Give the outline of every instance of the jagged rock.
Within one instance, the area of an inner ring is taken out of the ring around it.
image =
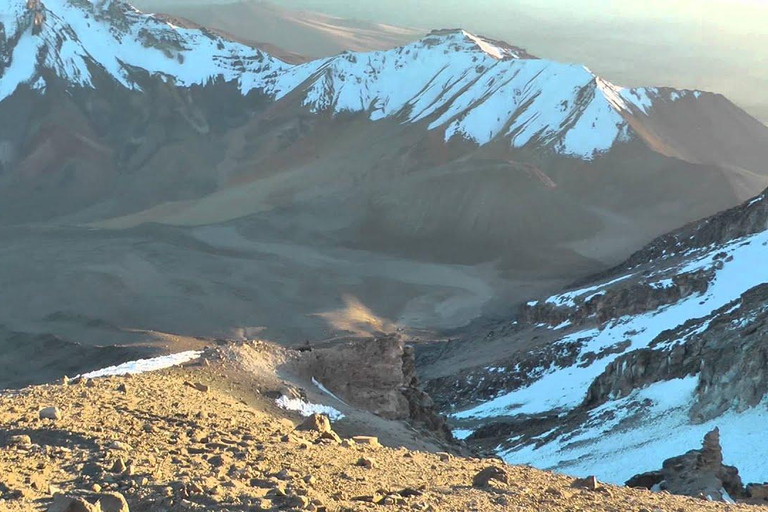
[[[117,458],[110,469],[111,473],[122,473],[126,471],[127,467],[125,463],[122,458]]]
[[[61,411],[58,407],[53,406],[49,407],[42,408],[39,412],[39,418],[42,419],[59,420],[63,417]]]
[[[657,470],[636,475],[626,481],[625,485],[632,488],[639,488],[652,489],[661,484],[664,479],[664,474],[662,470]]]
[[[683,455],[665,460],[662,466],[662,470],[636,475],[627,481],[627,485],[632,487],[657,488],[671,493],[696,497],[703,496],[707,499],[718,501],[726,501],[726,494],[732,498],[744,497],[747,493],[735,467],[724,465],[720,441],[719,428],[715,429],[705,435],[701,450],[692,450]]]
[[[477,473],[473,479],[472,486],[481,488],[488,487],[491,481],[494,480],[505,484],[509,483],[509,478],[506,472],[501,468],[494,466],[489,466]]]
[[[296,429],[300,431],[313,431],[323,433],[332,431],[330,419],[325,415],[315,413],[305,419]]]
[[[335,432],[331,430],[332,431],[323,432],[320,436],[318,440],[320,442],[324,441],[328,441],[339,444],[341,443],[341,438]]]
[[[302,353],[304,372],[308,377],[315,378],[343,400],[387,419],[408,420],[413,424],[436,433],[445,439],[453,439],[444,419],[439,413],[431,397],[419,387],[416,371],[414,347],[407,345],[399,335],[382,335],[372,338],[350,342],[344,345],[331,348],[318,348]]]
[[[600,488],[600,484],[595,476],[588,476],[588,477],[575,480],[572,485],[572,487],[585,489],[592,490],[596,490]]]

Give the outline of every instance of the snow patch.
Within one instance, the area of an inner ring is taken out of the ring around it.
[[[119,376],[129,374],[138,374],[155,371],[183,364],[192,360],[198,359],[202,353],[201,351],[188,351],[157,357],[127,362],[122,364],[83,374],[82,377],[91,379],[95,378],[111,376]]]
[[[297,412],[303,416],[308,417],[314,414],[324,414],[334,421],[340,420],[345,417],[340,411],[330,406],[328,406],[306,402],[298,398],[290,398],[284,395],[277,399],[276,400],[276,404],[281,408],[285,410]]]

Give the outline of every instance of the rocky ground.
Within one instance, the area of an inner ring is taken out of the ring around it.
[[[9,512],[37,510],[119,511],[254,510],[433,510],[640,511],[763,510],[757,507],[731,506],[643,490],[609,486],[524,467],[507,466],[497,460],[457,456],[461,449],[393,420],[363,421],[365,413],[343,408],[345,417],[329,426],[322,417],[304,417],[275,407],[275,396],[306,391],[286,379],[291,360],[307,357],[280,349],[271,352],[254,345],[208,350],[200,360],[182,367],[141,375],[76,380],[0,393],[0,510]],[[371,434],[381,434],[382,445]]]

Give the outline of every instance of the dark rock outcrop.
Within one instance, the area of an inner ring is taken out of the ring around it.
[[[723,464],[723,457],[720,442],[719,429],[715,428],[704,437],[702,448],[698,450],[692,450],[683,455],[664,460],[662,470],[637,475],[625,483],[629,486],[652,489],[665,490],[671,493],[699,497],[716,501],[726,501],[746,497],[746,490],[739,476],[737,468]]]
[[[531,324],[545,324],[555,326],[568,321],[576,325],[582,325],[590,320],[603,324],[611,320],[627,315],[635,315],[655,310],[665,305],[674,303],[689,296],[706,292],[713,277],[713,272],[710,269],[675,275],[670,280],[670,284],[666,286],[659,286],[652,282],[635,282],[630,280],[619,285],[612,286],[601,292],[574,298],[575,306],[565,306],[541,301],[521,306],[518,316],[520,322]]]
[[[768,334],[768,283],[749,290],[737,301],[728,304],[707,316],[689,321],[678,328],[662,332],[646,349],[633,351],[618,358],[608,365],[603,373],[595,379],[588,390],[584,405],[591,408],[613,399],[628,396],[633,390],[643,388],[654,383],[698,374],[699,383],[695,400],[690,411],[691,420],[700,423],[716,417],[729,409],[743,411],[757,405],[768,393],[768,349],[764,342]]]
[[[433,400],[420,386],[416,371],[413,347],[405,344],[402,338],[396,335],[381,335],[377,337],[352,341],[339,346],[315,349],[302,353],[303,371],[307,376],[315,379],[345,401],[388,419],[407,420],[415,425],[436,433],[445,439],[453,439],[444,417],[439,414]]]

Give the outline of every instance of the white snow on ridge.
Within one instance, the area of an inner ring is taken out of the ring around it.
[[[686,272],[704,267],[715,267],[717,253],[725,252],[727,256],[721,259],[723,267],[718,270],[706,294],[691,296],[678,302],[641,315],[623,317],[600,329],[574,332],[562,338],[559,343],[568,343],[586,339],[580,354],[598,354],[627,340],[631,343],[622,353],[647,347],[661,332],[681,325],[690,319],[702,318],[738,299],[748,290],[768,281],[768,231],[736,240],[725,246],[716,248],[687,265],[681,272]],[[606,366],[622,354],[614,353],[594,360],[591,364],[581,367],[551,368],[530,385],[453,415],[457,418],[487,418],[500,415],[541,413],[553,410],[568,410],[582,403],[591,382],[602,373]],[[728,256],[732,256],[734,260],[725,262]]]
[[[203,85],[213,80],[238,81],[244,94],[256,87],[280,98],[304,81],[321,63],[294,67],[260,51],[196,29],[181,28],[140,12],[123,3],[117,5],[121,19],[116,19],[110,12],[91,4],[76,3],[70,0],[45,0],[43,4],[46,18],[40,33],[33,36],[32,27],[19,24],[26,11],[17,7],[25,2],[4,2],[0,9],[0,21],[5,24],[7,41],[15,36],[11,29],[22,29],[21,39],[11,58],[10,65],[0,77],[0,101],[12,93],[20,84],[31,82],[39,76],[35,60],[40,48],[47,45],[48,49],[43,65],[75,86],[93,87],[89,63],[95,64],[127,89],[140,88],[131,78],[130,68],[141,68],[152,74],[170,77],[179,86]]]
[[[0,4],[0,19],[6,27],[6,41],[21,36],[8,66],[0,77],[0,102],[22,84],[39,84],[41,64],[76,86],[92,87],[91,65],[95,65],[128,89],[139,89],[130,70],[138,67],[181,86],[201,85],[217,80],[237,83],[244,94],[257,89],[277,99],[297,90],[304,105],[313,111],[365,113],[372,121],[396,117],[407,123],[428,122],[429,129],[442,131],[445,141],[457,136],[483,145],[503,137],[514,148],[531,144],[544,145],[558,153],[587,160],[632,137],[625,116],[633,107],[647,113],[656,99],[671,99],[685,93],[662,94],[656,89],[623,89],[606,82],[582,66],[532,59],[515,49],[459,30],[433,33],[416,42],[392,50],[367,53],[348,53],[299,65],[290,65],[257,50],[196,29],[185,29],[130,8],[127,4],[108,2],[100,7],[73,0],[43,0],[46,21],[40,34],[32,35],[32,28],[21,23],[28,15],[21,0]],[[42,63],[34,62],[42,46],[49,47]],[[44,83],[34,88],[45,91]]]
[[[591,411],[591,419],[584,430],[567,439],[557,438],[536,449],[533,445],[499,453],[506,462],[516,464],[531,464],[539,468],[552,469],[573,475],[594,474],[600,480],[620,485],[636,474],[661,468],[663,461],[692,449],[700,448],[704,434],[719,426],[725,464],[737,466],[744,482],[768,482],[768,467],[760,450],[753,449],[765,439],[765,426],[768,422],[766,403],[742,413],[731,412],[705,423],[693,425],[688,421],[688,409],[693,400],[698,377],[689,377],[654,384],[623,399],[607,403]],[[618,423],[631,417],[635,412],[640,416],[641,426],[637,428],[621,428]],[[639,409],[638,403],[649,400],[651,407]],[[614,415],[611,420],[604,419],[611,411]]]
[[[188,351],[179,353],[127,362],[122,364],[87,373],[81,376],[87,378],[95,378],[111,376],[119,376],[129,374],[137,374],[155,371],[179,365],[200,358],[202,351]]]
[[[621,276],[610,281],[591,286],[586,288],[570,291],[549,297],[544,301],[547,303],[572,307],[576,305],[575,298],[583,297],[584,302],[601,293],[591,293],[609,287],[614,284],[628,279],[634,276],[634,274],[629,274],[627,275]],[[535,301],[534,303],[530,305],[535,305]]]
[[[700,447],[704,434],[716,426],[720,427],[725,462],[737,466],[745,482],[768,482],[768,469],[761,454],[753,448],[765,435],[765,426],[768,421],[768,401],[742,413],[731,411],[703,424],[691,424],[688,415],[698,380],[694,377],[656,383],[624,398],[613,399],[589,412],[591,418],[574,431],[569,431],[538,446],[533,443],[508,448],[498,453],[509,463],[530,464],[543,469],[552,469],[573,475],[594,474],[602,480],[620,485],[637,473],[658,469],[665,459]],[[715,276],[706,293],[689,297],[644,314],[620,318],[601,329],[591,329],[574,332],[560,339],[561,344],[587,339],[580,350],[582,356],[570,367],[545,369],[541,377],[530,385],[453,415],[457,419],[483,419],[521,414],[562,413],[581,405],[591,383],[621,354],[609,354],[604,351],[621,343],[631,343],[622,353],[645,348],[665,330],[673,329],[692,319],[703,319],[729,304],[738,305],[738,300],[745,292],[768,281],[768,230],[712,248],[703,255],[699,252],[675,271],[682,273],[704,268],[714,269]],[[682,343],[691,336],[707,328],[707,320],[686,330],[672,344]],[[585,289],[568,293],[585,294],[595,290]],[[657,281],[656,286],[667,286],[670,280]],[[564,296],[563,301],[572,301],[572,297]],[[603,358],[592,358],[603,351]],[[649,407],[641,406],[642,401],[650,403]],[[641,419],[632,426],[636,416]],[[584,357],[590,351],[593,357]]]

